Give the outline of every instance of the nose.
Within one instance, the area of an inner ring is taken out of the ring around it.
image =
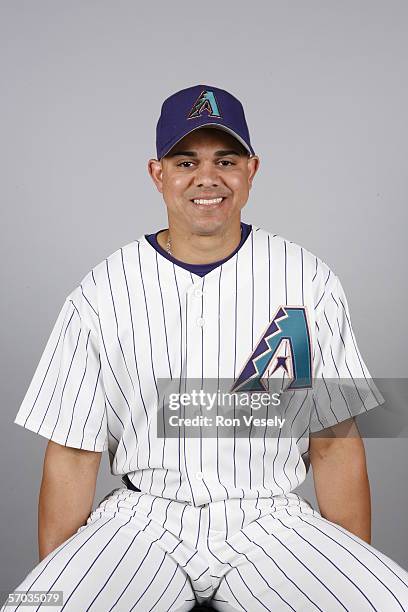
[[[213,162],[210,161],[206,162],[201,162],[195,173],[195,182],[196,186],[201,187],[215,187],[219,185],[220,181],[218,173],[218,168],[214,166]]]

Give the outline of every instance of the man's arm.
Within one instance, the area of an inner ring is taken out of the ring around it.
[[[309,453],[312,466],[315,489],[320,512],[323,517],[330,521],[340,525],[367,542],[371,543],[371,509],[370,490],[367,470],[364,444],[353,419],[349,419],[331,428],[334,437],[322,437],[322,431],[310,436],[310,444]]]
[[[63,446],[50,440],[46,449],[44,460],[42,480],[40,489],[38,509],[38,536],[40,561],[77,531],[80,526],[84,525],[91,512],[95,493],[96,483],[102,453]]]

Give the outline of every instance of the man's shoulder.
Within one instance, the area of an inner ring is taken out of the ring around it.
[[[108,254],[100,261],[95,265],[92,268],[89,272],[89,274],[93,272],[94,276],[99,276],[101,273],[106,275],[107,269],[111,269],[114,273],[118,267],[123,267],[124,264],[129,258],[134,256],[139,251],[140,247],[144,247],[145,243],[144,234],[138,238],[120,246],[112,252]]]
[[[267,246],[269,250],[274,252],[271,256],[271,267],[274,263],[273,258],[279,256],[282,261],[286,261],[287,265],[299,265],[311,270],[315,270],[316,276],[321,276],[325,279],[329,274],[334,276],[334,272],[330,265],[321,257],[308,248],[301,244],[288,238],[252,224],[254,240],[259,244],[260,248]]]
[[[124,244],[105,256],[102,260],[100,260],[83,274],[77,285],[67,298],[76,301],[85,299],[92,303],[97,301],[98,289],[110,282],[114,282],[118,275],[123,274],[126,267],[126,263],[137,257],[140,245],[144,246],[144,237],[142,234],[139,238]]]

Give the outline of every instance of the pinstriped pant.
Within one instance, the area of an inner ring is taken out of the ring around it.
[[[388,557],[343,528],[326,520],[303,499],[294,493],[269,499],[216,501],[197,508],[188,503],[165,499],[119,487],[105,497],[79,530],[41,561],[15,590],[63,590],[63,606],[51,609],[72,612],[182,611],[191,609],[195,603],[210,600],[214,609],[222,611],[243,610],[250,612],[270,610],[277,611],[388,611],[408,611],[408,573]],[[1,608],[7,611],[19,609],[23,612],[37,610],[43,606],[18,606],[14,605]]]

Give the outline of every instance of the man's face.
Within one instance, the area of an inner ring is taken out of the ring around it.
[[[259,166],[259,157],[249,158],[244,147],[232,136],[224,131],[213,128],[201,128],[184,137],[161,161],[149,160],[149,171],[158,189],[163,195],[168,211],[169,223],[177,226],[177,230],[203,235],[222,233],[240,220],[240,212],[247,202],[253,178]],[[222,202],[212,203],[201,203],[193,200],[210,200],[222,197]]]

